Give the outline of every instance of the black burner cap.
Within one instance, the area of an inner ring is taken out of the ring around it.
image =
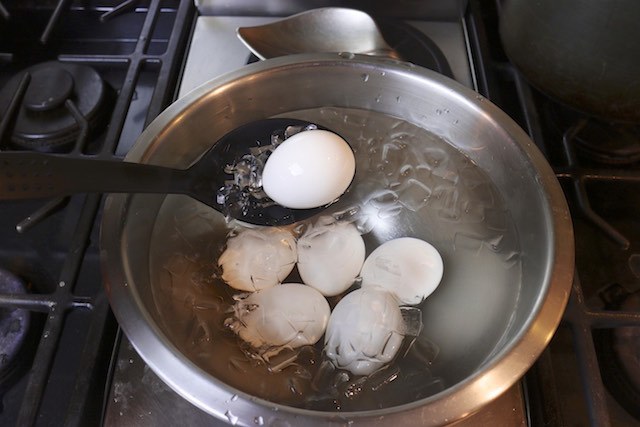
[[[23,99],[23,105],[28,109],[32,111],[48,111],[54,109],[63,105],[65,101],[71,97],[74,82],[71,75],[67,70],[57,67],[51,67],[34,71],[31,75],[31,79],[27,90]]]
[[[19,148],[47,152],[58,152],[68,150],[78,137],[81,127],[64,103],[68,100],[72,101],[82,115],[88,122],[91,130],[99,127],[105,114],[108,88],[96,70],[88,66],[77,64],[52,61],[32,66],[13,76],[0,92],[0,114],[5,115],[10,103],[16,92],[21,81],[27,72],[30,76],[29,84],[11,126],[12,132],[10,136],[11,143]]]

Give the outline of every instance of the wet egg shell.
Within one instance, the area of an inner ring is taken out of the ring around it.
[[[330,315],[330,308],[328,302],[317,290],[303,284],[287,283],[252,293],[234,304],[235,320],[231,327],[242,339],[256,348],[267,346],[284,346],[295,348],[306,345],[313,345],[321,338],[325,331]]]
[[[288,138],[277,147],[267,160],[262,175],[262,181],[263,189],[270,198],[282,206],[294,209],[306,209],[318,207],[331,203],[347,190],[355,174],[355,158],[353,152],[347,142],[338,135],[328,131],[315,129],[301,132]]]
[[[325,296],[334,296],[343,292],[351,286],[360,272],[365,258],[365,244],[360,234],[354,225],[347,223],[335,223],[327,225],[315,226],[307,230],[297,241],[298,262],[297,267],[301,278],[304,283],[315,288]]]
[[[348,370],[355,375],[369,375],[393,360],[401,345],[404,337],[404,325],[401,311],[397,301],[390,293],[378,288],[360,288],[346,295],[336,306],[331,314],[326,332],[324,352],[337,368]]]
[[[366,259],[361,272],[362,286],[377,286],[392,292],[402,304],[413,305],[419,304],[437,288],[443,276],[443,262],[439,253],[431,244],[419,239],[408,237],[404,237],[385,242],[373,251]]]
[[[287,277],[293,269],[297,260],[297,250],[294,236],[288,230],[272,227],[266,228],[248,229],[243,230],[235,236],[228,239],[225,250],[219,258],[217,263],[223,270],[222,279],[230,286],[241,291],[255,291],[275,286]]]

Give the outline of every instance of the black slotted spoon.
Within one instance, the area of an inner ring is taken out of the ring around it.
[[[252,199],[249,204],[238,203],[237,198],[231,197],[219,204],[218,190],[234,177],[225,172],[225,166],[233,164],[253,148],[271,144],[271,134],[283,133],[288,126],[306,127],[312,123],[295,119],[280,118],[260,120],[246,124],[228,133],[219,140],[191,166],[184,170],[152,165],[113,160],[104,160],[67,157],[60,155],[31,152],[0,152],[0,200],[34,199],[66,196],[78,193],[150,193],[185,194],[233,218],[253,224],[266,226],[285,225],[306,219],[323,210],[326,206],[309,209],[292,209],[273,203],[265,203]]]

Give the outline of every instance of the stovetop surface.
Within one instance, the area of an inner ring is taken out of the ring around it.
[[[636,403],[625,382],[619,383],[619,369],[629,357],[637,362],[638,352],[620,356],[617,350],[626,335],[637,345],[640,326],[640,309],[626,303],[640,292],[640,162],[590,156],[595,144],[575,144],[589,129],[603,125],[565,108],[528,85],[502,52],[497,32],[500,2],[470,1],[463,20],[452,18],[466,2],[431,2],[413,15],[407,12],[408,3],[400,1],[397,14],[439,45],[451,68],[452,77],[483,94],[512,116],[531,136],[554,169],[570,204],[576,239],[576,278],[567,312],[551,344],[525,378],[478,417],[501,414],[503,418],[470,418],[469,422],[503,425],[640,425],[630,413]],[[0,269],[19,277],[29,292],[17,294],[0,289],[0,317],[6,316],[7,308],[28,313],[27,329],[17,362],[0,359],[0,425],[124,425],[124,420],[137,425],[157,425],[160,419],[184,422],[188,413],[196,423],[211,425],[218,422],[169,390],[139,358],[124,336],[119,333],[103,289],[99,260],[99,228],[102,200],[100,195],[81,195],[50,201],[0,201]],[[118,10],[119,1],[87,2],[27,2],[0,1],[0,91],[17,74],[33,65],[52,60],[95,68],[112,93],[107,122],[62,148],[63,155],[121,159],[146,125],[172,101],[212,76],[242,66],[251,57],[234,35],[235,27],[285,17],[286,8],[269,14],[252,12],[250,1],[240,1],[230,6],[201,1],[202,12],[215,14],[196,21],[197,12],[191,2],[155,1],[126,2],[130,6]],[[210,28],[216,38],[230,47],[220,53],[219,69],[207,69],[191,51],[206,51]],[[630,135],[633,145],[639,134],[637,126],[610,129],[606,123],[599,134]],[[0,122],[0,151],[20,149],[7,138],[8,127]],[[169,399],[146,401],[147,393],[164,396]],[[171,412],[158,402],[171,402]],[[427,16],[437,16],[437,22],[428,22]],[[1,121],[7,106],[0,105]]]

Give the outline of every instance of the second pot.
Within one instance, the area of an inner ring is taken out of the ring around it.
[[[633,0],[591,1],[587,0],[535,0],[508,0],[503,6],[500,18],[500,34],[507,56],[536,88],[569,106],[588,114],[612,121],[640,123],[640,32],[638,24],[640,20],[640,2]]]

